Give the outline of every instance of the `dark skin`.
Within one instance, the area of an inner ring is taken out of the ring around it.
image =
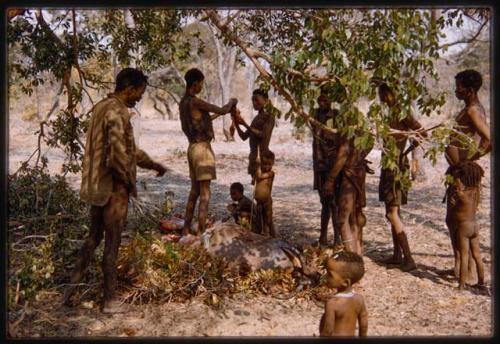
[[[271,138],[272,132],[272,126],[268,126],[268,128],[263,130],[258,128],[254,127],[255,119],[252,123],[252,125],[248,125],[242,117],[239,110],[236,107],[232,109],[231,114],[234,123],[235,123],[238,134],[243,141],[244,141],[250,138],[251,139],[250,143],[252,146],[252,142],[256,142],[258,149],[261,153],[268,150],[269,144]],[[263,110],[266,105],[270,102],[269,99],[261,95],[252,95],[252,103],[255,111],[259,111],[259,116]],[[252,176],[252,185],[255,180],[255,172]],[[246,130],[245,132],[240,126],[243,126]],[[272,120],[269,117],[268,120]]]
[[[388,264],[394,264],[401,265],[402,271],[409,271],[415,269],[416,265],[411,255],[411,251],[409,246],[404,228],[400,215],[400,206],[392,204],[385,202],[386,216],[390,223],[394,249],[393,256],[384,261]],[[391,128],[403,131],[416,130],[420,129],[421,125],[413,118],[408,117],[401,121],[394,121],[389,124]],[[413,140],[410,148],[404,151],[407,141],[407,136],[400,134],[393,134],[398,149],[404,157],[418,146],[418,141]],[[397,111],[398,107],[395,96],[391,90],[385,90],[379,87],[379,94],[380,100],[388,105],[392,110]]]
[[[256,178],[255,195],[255,199],[261,206],[264,222],[264,234],[269,234],[273,237],[276,237],[272,216],[272,199],[271,195],[272,191],[272,186],[274,178],[274,173],[272,170],[273,161],[269,160],[263,159],[261,167],[257,169]]]
[[[325,195],[319,187],[318,191],[322,208],[321,211],[321,228],[320,233],[319,244],[325,246],[327,245],[327,240],[328,226],[331,218],[334,233],[334,245],[340,244],[340,232],[336,225],[334,220],[336,211],[335,203],[333,197],[325,197]],[[327,111],[331,109],[331,105],[332,101],[328,97],[324,95],[320,95],[317,100],[320,110]],[[317,139],[328,139],[332,134],[323,130],[319,129],[316,130],[316,134],[320,137]]]
[[[355,294],[351,297],[336,297],[335,295],[326,302],[325,307],[325,311],[321,319],[319,328],[320,336],[355,336],[356,324],[359,323],[359,329],[358,336],[363,337],[367,336],[368,326],[368,315],[363,296],[359,294]],[[345,277],[344,271],[349,267],[343,262],[335,261],[330,258],[327,263],[327,285],[331,288],[336,288],[338,293],[347,293],[352,292],[352,288],[350,279]]]
[[[357,194],[356,188],[344,178],[343,183],[341,187],[342,191],[338,198],[338,202],[337,214],[338,224],[344,247],[347,251],[361,253],[361,245],[359,242],[360,238],[354,232],[352,226],[353,223],[358,222],[356,210]],[[339,174],[344,168],[350,156],[352,149],[351,143],[348,140],[342,139],[339,142],[336,159],[329,173],[323,188],[323,196],[333,198],[334,196],[334,186],[335,180]]]
[[[203,233],[205,229],[208,213],[208,206],[211,193],[210,188],[210,180],[204,180],[200,181],[196,180],[191,180],[191,188],[185,212],[185,223],[181,235],[188,235],[192,221],[197,200],[199,199],[198,230],[193,234]],[[203,79],[195,82],[188,88],[186,88],[186,93],[192,96],[193,100],[190,105],[190,110],[194,120],[202,119],[203,111],[207,111],[214,114],[210,116],[212,121],[222,115],[229,113],[231,109],[236,105],[237,100],[233,98],[225,106],[221,107],[208,103],[195,96],[201,92],[203,85]]]
[[[238,190],[234,189],[230,189],[230,196],[232,200],[237,203],[233,203],[228,204],[227,208],[231,213],[235,220],[235,222],[239,224],[242,219],[246,219],[247,222],[251,221],[250,220],[250,215],[252,215],[248,212],[242,211],[237,212],[237,204],[243,197],[243,193]]]
[[[484,266],[480,255],[479,240],[479,227],[475,220],[477,205],[467,194],[466,189],[459,179],[455,179],[455,184],[457,191],[458,201],[454,204],[448,200],[446,222],[449,229],[455,260],[455,271],[459,269],[459,289],[463,289],[467,278],[467,274],[471,264],[470,259],[471,255],[476,265],[479,286],[484,284]],[[450,166],[455,166],[468,160],[476,160],[491,151],[490,130],[487,123],[485,110],[479,101],[476,90],[465,87],[457,78],[455,96],[460,100],[464,100],[465,106],[456,119],[459,126],[458,130],[466,134],[472,135],[480,150],[470,158],[467,158],[467,150],[461,146],[455,136],[451,138],[450,145],[446,148],[445,156]]]
[[[120,244],[121,233],[127,216],[128,202],[131,190],[129,186],[116,180],[113,193],[108,203],[103,207],[92,206],[90,211],[91,217],[91,225],[89,235],[86,239],[78,255],[70,281],[71,284],[76,284],[81,282],[86,272],[94,251],[106,235],[103,262],[103,269],[105,282],[104,287],[104,302],[102,311],[105,313],[121,313],[127,311],[127,306],[120,301],[114,298],[112,294],[116,286],[116,279],[112,278],[116,273],[116,263],[112,263],[116,258]],[[122,101],[126,106],[130,108],[134,107],[137,102],[141,100],[146,88],[146,84],[136,87],[130,86],[123,90],[114,93],[115,97]],[[148,159],[144,161],[138,158],[137,165],[140,167],[157,171],[157,176],[162,176],[167,170],[164,166]],[[69,306],[73,306],[71,299],[76,287],[72,286],[65,291],[63,298],[63,303]],[[138,151],[138,157],[140,156],[140,151]]]

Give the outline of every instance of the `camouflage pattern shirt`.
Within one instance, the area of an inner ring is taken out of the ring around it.
[[[136,147],[134,137],[133,130],[130,120],[131,115],[125,104],[113,95],[109,95],[94,106],[88,131],[83,160],[83,167],[80,194],[81,199],[91,205],[100,206],[106,205],[113,191],[113,182],[120,182],[126,185],[132,196],[136,197],[136,166],[151,168],[153,162],[146,153]]]

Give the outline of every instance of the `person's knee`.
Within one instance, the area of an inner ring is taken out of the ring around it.
[[[195,200],[199,197],[200,193],[200,192],[199,188],[193,187],[192,187],[190,191],[189,197],[191,200]]]
[[[394,223],[399,216],[398,213],[398,208],[396,207],[390,206],[386,211],[385,217],[389,222]]]
[[[361,212],[360,211],[357,217],[358,224],[361,228],[365,226],[367,222],[367,219],[365,215]]]
[[[206,190],[201,192],[199,198],[200,196],[200,203],[208,203],[208,202],[210,198],[210,190]]]

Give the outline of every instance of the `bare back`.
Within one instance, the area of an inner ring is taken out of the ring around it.
[[[366,320],[366,311],[364,299],[360,294],[355,294],[351,297],[342,297],[334,296],[327,301],[325,307],[325,312],[320,323],[320,336],[355,336],[356,329],[356,325],[360,319]],[[362,325],[360,320],[360,322],[360,328]]]

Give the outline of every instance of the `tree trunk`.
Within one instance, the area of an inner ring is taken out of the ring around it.
[[[221,106],[222,106],[228,102],[230,98],[232,87],[232,81],[235,69],[236,51],[235,47],[226,47],[222,46],[216,35],[216,30],[212,25],[208,25],[212,34],[212,38],[217,55],[217,73],[220,92]],[[229,116],[222,116],[222,130],[226,141],[234,141],[234,134],[231,134],[230,130],[231,120]]]

